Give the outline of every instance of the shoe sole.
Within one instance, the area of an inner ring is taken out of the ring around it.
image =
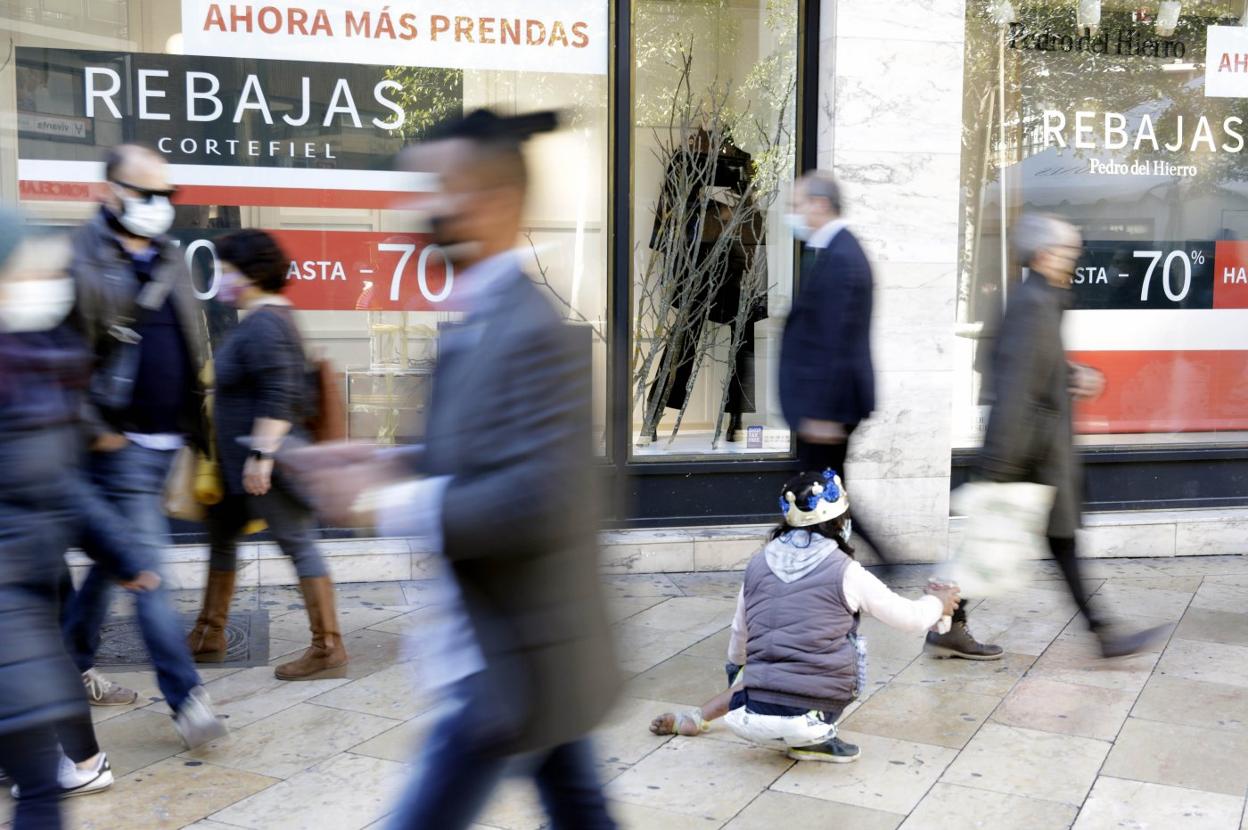
[[[321,670],[309,674],[293,676],[284,675],[275,670],[274,674],[275,678],[283,681],[292,682],[307,681],[325,679],[338,679],[347,677],[347,663],[342,665]]]
[[[127,701],[101,701],[88,698],[88,702],[92,706],[104,708],[109,707],[134,705],[137,701],[138,696],[136,692],[134,697]]]
[[[111,788],[114,782],[114,777],[111,770],[106,770],[91,781],[71,790],[67,790],[62,793],[61,798],[65,799],[88,795],[106,791]]]
[[[224,651],[212,652],[196,654],[192,654],[194,662],[199,663],[221,663],[226,661],[228,654]]]
[[[965,653],[943,646],[936,646],[929,644],[925,644],[924,649],[925,653],[937,659],[963,659],[977,661],[995,661],[1004,658],[1004,652],[992,655],[980,655]]]
[[[801,753],[790,749],[786,754],[788,758],[797,761],[808,761],[839,764],[846,764],[856,762],[862,753],[851,756],[835,756],[822,753]]]

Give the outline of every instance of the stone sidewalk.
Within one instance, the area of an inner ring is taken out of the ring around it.
[[[872,694],[846,714],[842,733],[864,751],[851,765],[795,764],[782,755],[747,745],[719,725],[697,739],[653,737],[646,728],[651,716],[672,706],[696,704],[721,689],[727,632],[740,573],[605,576],[628,680],[617,708],[597,737],[597,751],[615,814],[623,827],[650,830],[843,827],[864,830],[963,828],[1201,828],[1241,830],[1248,789],[1248,557],[1089,560],[1086,574],[1102,608],[1133,625],[1178,624],[1161,651],[1114,661],[1099,661],[1051,563],[1037,563],[1028,587],[1009,599],[984,601],[973,610],[972,629],[1008,649],[1001,663],[938,661],[922,656],[920,635],[901,635],[866,619],[871,661]],[[111,792],[67,802],[73,828],[100,830],[195,827],[203,830],[312,828],[323,830],[381,827],[433,715],[432,702],[411,693],[412,664],[402,662],[402,634],[419,629],[433,611],[429,582],[393,582],[339,586],[351,666],[348,679],[281,684],[268,668],[205,670],[207,685],[234,732],[230,739],[192,753],[182,752],[150,673],[112,674],[141,691],[139,706],[95,711],[101,741],[119,779]],[[273,662],[303,646],[306,626],[296,590],[264,587],[239,594],[235,607],[269,610]],[[481,817],[479,828],[526,830],[543,826],[543,815],[527,783],[509,782]],[[908,567],[895,584],[920,586],[927,569]],[[177,603],[191,611],[199,598],[183,591]],[[0,798],[0,827],[7,828],[9,805]]]

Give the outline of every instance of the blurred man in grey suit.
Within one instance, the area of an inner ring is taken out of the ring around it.
[[[555,127],[553,113],[505,118],[481,110],[443,129],[437,139],[406,152],[403,167],[438,173],[441,188],[425,202],[435,239],[455,268],[456,295],[467,312],[465,322],[442,336],[423,450],[362,459],[349,447],[338,456],[355,464],[329,464],[305,477],[317,501],[331,519],[363,513],[387,535],[422,535],[441,551],[452,578],[452,624],[443,626],[423,668],[439,673],[450,705],[425,745],[418,775],[389,823],[396,830],[468,827],[503,774],[517,769],[533,776],[555,828],[611,828],[586,735],[612,704],[619,680],[599,582],[591,440],[589,341],[567,325],[538,287],[523,274],[514,251],[521,226],[527,182],[521,144],[529,135]]]

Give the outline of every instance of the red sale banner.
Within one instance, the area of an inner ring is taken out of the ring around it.
[[[454,270],[428,235],[370,232],[302,230],[274,230],[270,232],[290,258],[286,296],[301,310],[457,311]],[[220,283],[220,269],[213,238],[228,232],[224,230],[207,237],[202,231],[185,231],[174,234],[185,244],[186,257],[202,288],[198,295],[205,300],[215,298]]]

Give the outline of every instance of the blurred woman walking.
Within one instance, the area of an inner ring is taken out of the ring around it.
[[[308,363],[290,302],[283,296],[290,259],[264,230],[242,230],[217,242],[218,255],[223,264],[219,299],[247,313],[215,352],[214,435],[226,495],[207,512],[211,551],[210,566],[202,609],[188,642],[197,662],[223,661],[227,647],[225,628],[235,583],[237,544],[244,527],[255,518],[264,520],[279,547],[294,563],[309,619],[311,645],[299,658],[276,667],[275,676],[284,680],[305,680],[345,676],[347,657],[336,612],[334,587],[315,541],[316,525],[312,508],[274,468],[274,454],[286,443],[307,441],[304,425],[315,407]]]

